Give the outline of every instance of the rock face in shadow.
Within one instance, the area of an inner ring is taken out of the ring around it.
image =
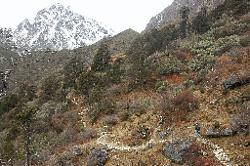
[[[87,166],[104,166],[107,161],[109,157],[108,158],[108,153],[106,149],[93,149],[91,152],[91,153],[89,157],[89,159],[87,163]]]
[[[235,75],[231,75],[227,80],[225,80],[223,84],[225,89],[232,89],[245,85],[250,83],[250,75],[240,76]]]
[[[195,141],[189,138],[184,138],[186,139],[179,139],[173,142],[166,145],[165,146],[163,150],[163,154],[167,157],[171,159],[174,162],[178,164],[183,164],[184,162],[184,156],[187,152],[188,153],[189,148],[191,147],[194,142]]]
[[[222,130],[216,129],[209,129],[206,133],[205,135],[210,138],[214,138],[227,137],[232,136],[234,135],[234,131],[231,129],[229,128],[227,128]]]
[[[240,113],[236,115],[235,114],[231,122],[232,128],[236,135],[237,134],[242,135],[246,135],[250,133],[250,101],[246,102],[242,104],[242,109]]]

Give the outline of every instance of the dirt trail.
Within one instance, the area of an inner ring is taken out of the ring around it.
[[[145,143],[141,145],[136,146],[132,146],[124,145],[124,144],[120,142],[116,142],[108,141],[115,137],[115,135],[113,134],[104,132],[100,135],[103,135],[97,139],[96,142],[97,144],[106,146],[109,149],[117,150],[122,151],[135,151],[144,150],[149,148],[157,144],[163,143],[167,141],[166,139],[161,139],[157,136],[157,132],[159,129],[160,128],[156,128],[154,131],[152,136],[150,140]]]
[[[214,143],[209,140],[199,136],[197,136],[197,140],[206,146],[208,146],[211,150],[215,156],[220,162],[222,164],[226,166],[237,166],[237,164],[233,164],[233,162],[231,161],[229,157],[222,148],[218,145]]]

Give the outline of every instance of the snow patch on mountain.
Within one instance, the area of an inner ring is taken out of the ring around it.
[[[95,20],[81,15],[73,12],[69,7],[65,8],[62,4],[57,4],[47,8],[43,9],[39,11],[33,21],[26,19],[19,24],[13,35],[13,39],[16,44],[18,48],[25,50],[32,50],[36,51],[41,50],[53,50],[72,49],[92,44],[105,37],[111,36],[115,33],[110,29]]]

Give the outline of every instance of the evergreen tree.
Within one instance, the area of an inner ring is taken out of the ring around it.
[[[187,36],[189,32],[189,24],[188,20],[189,20],[190,9],[188,7],[184,6],[180,9],[181,22],[180,23],[180,32],[181,38],[183,38],[187,37]]]
[[[121,63],[122,63],[121,59],[117,59],[113,64],[111,69],[110,76],[112,80],[113,83],[119,83],[121,80],[122,74],[123,76],[123,71],[121,69]]]
[[[146,38],[142,35],[139,37],[134,41],[127,54],[128,54],[128,58],[129,62],[131,65],[128,71],[127,72],[129,79],[136,83],[141,82],[145,82],[143,81],[146,76],[146,68],[144,63],[146,56],[146,49],[143,48],[147,46]]]
[[[111,59],[109,50],[108,43],[104,41],[105,42],[102,42],[100,47],[97,52],[97,53],[94,57],[92,67],[91,65],[91,70],[95,72],[107,72],[110,68],[110,59]]]
[[[148,72],[148,67],[144,60],[148,59],[146,58],[155,52],[161,49],[164,40],[164,36],[162,36],[161,32],[156,29],[154,29],[149,32],[145,34],[139,36],[139,37],[135,39],[133,43],[127,52],[128,58],[131,65],[129,70],[128,71],[128,76],[136,83],[144,83],[146,80]]]
[[[197,33],[202,34],[208,31],[210,27],[209,26],[209,20],[207,12],[207,8],[206,7],[202,7],[204,8],[201,8],[201,10],[198,14],[196,18],[192,21],[192,28],[196,34]]]
[[[75,81],[80,74],[85,70],[86,70],[86,64],[80,59],[81,58],[75,57],[73,58],[65,65],[64,70],[64,74],[65,78],[64,80],[66,85],[72,87],[76,87],[75,82]]]
[[[37,109],[36,107],[28,106],[27,105],[17,116],[17,121],[18,121],[23,132],[24,140],[24,148],[26,159],[25,165],[28,166],[32,165],[31,164],[31,151],[30,149],[31,139],[32,133],[35,131],[32,131],[34,121],[34,117],[33,116],[35,113]]]

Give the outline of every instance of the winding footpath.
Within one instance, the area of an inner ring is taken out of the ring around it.
[[[152,138],[147,142],[141,145],[137,146],[131,146],[125,145],[119,142],[116,142],[108,141],[115,137],[115,135],[110,133],[104,132],[102,132],[102,136],[100,137],[96,140],[96,144],[105,146],[109,149],[112,150],[125,151],[129,152],[130,151],[139,151],[148,149],[154,146],[155,145],[167,142],[169,140],[165,139],[161,139],[157,137],[157,133],[158,129],[155,129]],[[237,164],[235,164],[231,161],[229,157],[220,146],[212,142],[211,141],[200,136],[195,136],[197,139],[197,141],[208,147],[212,152],[221,164],[225,166],[237,166]]]

